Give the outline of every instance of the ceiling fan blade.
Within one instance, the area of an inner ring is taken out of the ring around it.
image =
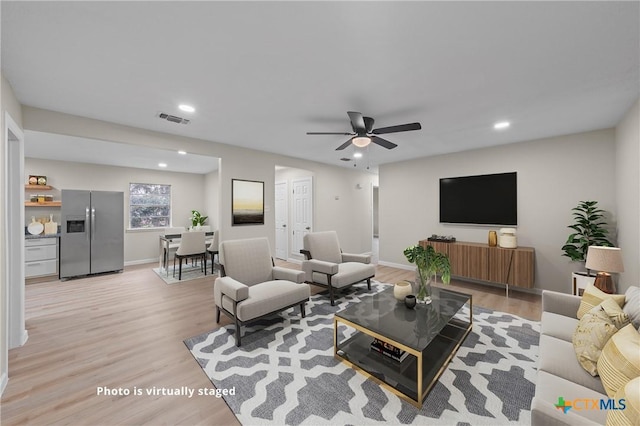
[[[421,124],[417,122],[415,123],[410,123],[406,124],[387,127],[375,129],[370,133],[377,134],[383,134],[401,132],[417,130],[421,129]]]
[[[305,134],[310,135],[341,135],[352,136],[353,134],[354,133],[338,132],[308,132]]]
[[[371,133],[372,130],[374,125],[375,121],[373,118],[369,117],[363,117],[363,121],[364,119],[366,133]]]
[[[344,143],[337,148],[335,149],[338,150],[343,150],[348,147],[352,143],[352,139],[350,139]]]
[[[397,145],[389,141],[384,139],[377,136],[372,136],[371,138],[372,142],[385,148],[390,149],[397,147]]]
[[[362,134],[366,133],[366,128],[364,120],[362,113],[358,112],[348,112],[349,117],[353,128],[354,132],[358,134]]]

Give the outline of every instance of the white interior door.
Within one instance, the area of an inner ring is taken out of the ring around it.
[[[276,258],[286,260],[288,251],[288,185],[286,181],[284,182],[277,182],[275,185],[275,216],[276,220],[275,227],[276,234],[275,239],[276,244],[275,251]]]
[[[312,219],[313,205],[312,182],[312,177],[305,178],[297,179],[292,181],[293,219],[293,241],[292,254],[300,257],[300,251],[303,247],[303,236],[312,231],[313,226]]]

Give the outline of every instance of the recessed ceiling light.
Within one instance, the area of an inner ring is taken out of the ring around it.
[[[183,150],[180,150],[179,149],[178,154],[182,155],[186,155],[187,153],[187,152]]]
[[[165,163],[158,163],[158,166],[162,168],[166,168],[167,166],[167,164]]]
[[[195,111],[195,109],[193,106],[185,104],[180,104],[179,107],[179,109],[186,112],[190,112],[191,113]]]
[[[364,155],[360,152],[355,152],[353,155],[354,158],[360,158]]]
[[[494,129],[504,129],[510,127],[510,122],[506,121],[501,121],[503,122],[496,122],[494,125]]]

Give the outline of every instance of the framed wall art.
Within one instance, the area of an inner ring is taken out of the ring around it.
[[[253,181],[237,179],[232,179],[232,226],[249,225],[264,225],[264,182],[258,181]]]

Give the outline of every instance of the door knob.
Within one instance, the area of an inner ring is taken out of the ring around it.
[[[309,230],[310,230],[310,227],[307,227],[304,229]]]
[[[284,224],[282,226],[283,228],[287,228],[285,227],[288,225]]]

